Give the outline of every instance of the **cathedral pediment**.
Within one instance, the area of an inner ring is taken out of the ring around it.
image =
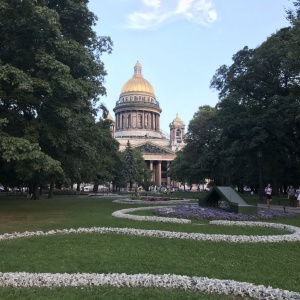
[[[145,143],[136,147],[135,148],[139,150],[144,154],[160,154],[165,155],[170,154],[174,154],[174,152],[166,149],[154,144],[148,142],[146,143]]]

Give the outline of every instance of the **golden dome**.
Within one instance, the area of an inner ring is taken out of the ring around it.
[[[154,90],[152,86],[147,80],[143,78],[142,71],[142,67],[138,60],[134,67],[134,73],[133,77],[126,82],[123,86],[121,92],[121,94],[129,92],[144,92],[149,93],[155,95]]]

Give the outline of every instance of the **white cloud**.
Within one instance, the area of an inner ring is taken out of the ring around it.
[[[155,8],[153,9],[157,9],[159,8],[161,4],[161,0],[143,0],[143,3],[147,6]]]
[[[130,28],[135,29],[147,29],[156,27],[165,21],[169,17],[168,14],[157,14],[153,12],[144,12],[146,13],[138,12],[134,12],[128,16],[129,26]]]
[[[168,21],[174,21],[179,19],[177,18],[185,19],[191,22],[203,25],[207,25],[211,24],[216,21],[218,17],[216,9],[214,7],[212,0],[140,0],[145,7],[143,11],[135,11],[128,15],[127,18],[128,23],[127,24],[129,28],[136,29],[149,29],[157,27],[163,24]]]
[[[194,0],[179,0],[178,3],[177,8],[175,12],[176,13],[180,14],[181,13],[185,14],[190,8],[191,10],[191,8],[193,4]]]

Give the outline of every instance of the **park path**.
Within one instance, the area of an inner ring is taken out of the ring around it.
[[[295,207],[285,206],[285,211],[287,212],[300,213],[300,207]],[[280,205],[271,205],[270,208],[271,209],[279,210],[282,211],[284,210],[284,206]],[[261,208],[268,209],[267,204],[258,204],[258,207]]]

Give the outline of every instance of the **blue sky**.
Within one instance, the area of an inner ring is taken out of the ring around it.
[[[99,36],[110,36],[114,44],[112,55],[103,54],[102,59],[108,74],[105,80],[105,86],[107,90],[107,96],[100,98],[101,102],[105,103],[111,114],[114,118],[113,109],[118,98],[123,84],[132,77],[134,64],[139,60],[143,68],[143,75],[152,85],[162,110],[161,117],[161,129],[169,134],[169,125],[178,114],[187,126],[200,106],[206,105],[215,106],[218,101],[218,93],[210,88],[210,82],[217,69],[223,64],[230,65],[232,56],[244,47],[254,48],[260,45],[269,36],[281,28],[288,26],[285,9],[293,8],[292,1],[288,0],[90,0],[89,7],[99,18],[97,25],[94,29]]]

